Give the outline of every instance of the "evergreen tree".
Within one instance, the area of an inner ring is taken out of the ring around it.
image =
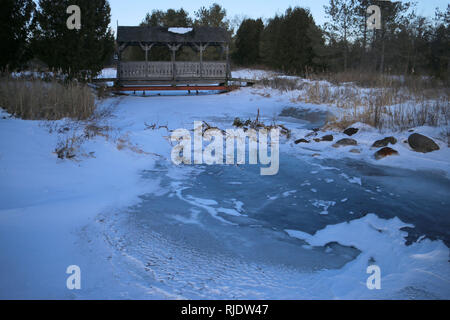
[[[434,28],[430,45],[430,50],[429,65],[431,70],[434,75],[444,80],[449,81],[450,79],[450,11],[450,5],[448,5],[446,12],[440,12],[438,9],[436,12],[436,23]]]
[[[110,7],[108,1],[104,0],[40,0],[36,17],[38,25],[37,31],[35,37],[35,48],[37,56],[46,63],[50,67],[61,70],[72,78],[75,77],[81,79],[94,76],[100,72],[103,67],[105,62],[110,58],[114,50],[114,35],[109,27],[110,19]],[[81,10],[81,30],[68,30],[66,23],[69,16],[66,12],[67,8],[74,4],[78,5]]]
[[[307,9],[297,7],[293,9],[289,8],[283,16],[277,16],[270,20],[262,35],[261,42],[261,55],[265,63],[269,66],[287,72],[301,74],[306,72],[313,68],[322,67],[318,65],[320,53],[318,48],[323,47],[323,38],[321,30],[317,27],[311,14]]]
[[[178,10],[170,9],[165,12],[161,10],[153,10],[152,14],[148,13],[147,14],[144,20],[141,24],[141,27],[145,25],[154,27],[158,26],[165,27],[190,27],[193,23],[191,18],[189,18],[189,14],[182,8]]]
[[[411,2],[382,2],[378,4],[381,8],[382,20],[382,26],[381,30],[376,30],[374,33],[374,42],[372,46],[375,50],[375,57],[378,58],[378,70],[383,73],[386,69],[386,63],[392,55],[394,47],[389,45],[393,43],[393,39],[395,39],[395,35],[405,20],[405,15],[411,6]]]
[[[259,51],[261,34],[264,28],[264,25],[261,19],[254,20],[252,19],[245,19],[240,26],[237,32],[235,41],[236,49],[233,58],[238,64],[245,65],[252,65],[260,63],[260,56]]]
[[[357,16],[354,14],[357,9],[356,0],[330,0],[329,6],[324,6],[325,12],[330,20],[330,21],[325,24],[325,28],[341,47],[343,54],[344,70],[346,70],[348,66],[349,42],[355,32],[355,27]]]
[[[2,48],[0,56],[0,71],[6,68],[13,69],[19,66],[29,58],[30,58],[29,41],[33,26],[32,18],[35,10],[35,3],[31,0],[1,0],[0,21],[0,41]]]
[[[201,26],[220,27],[229,30],[229,23],[226,17],[226,10],[216,3],[215,3],[208,8],[203,7],[198,10],[195,14],[196,18],[195,25]]]
[[[356,0],[356,5],[355,18],[353,22],[355,23],[354,29],[356,40],[357,45],[355,49],[359,49],[359,55],[358,60],[360,69],[367,67],[368,61],[367,53],[368,49],[368,42],[369,30],[367,26],[367,20],[369,16],[367,12],[368,7],[372,4],[371,0]]]
[[[195,27],[196,26],[215,27],[219,27],[227,30],[231,36],[231,32],[229,29],[229,22],[227,19],[227,14],[225,9],[218,4],[214,3],[208,8],[202,7],[194,13],[196,18],[194,22]],[[211,60],[223,59],[223,52],[220,48],[216,47],[208,47],[205,51],[202,58],[206,61]]]

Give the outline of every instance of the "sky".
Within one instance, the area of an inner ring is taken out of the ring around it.
[[[162,1],[148,0],[109,0],[112,12],[111,23],[113,30],[116,30],[117,20],[121,26],[131,26],[138,25],[144,18],[147,12],[157,9],[166,10],[170,8],[178,9],[183,8],[193,16],[194,12],[203,6],[209,7],[212,3],[218,3],[226,9],[228,18],[231,19],[235,16],[254,18],[271,18],[277,13],[283,13],[290,6],[294,7],[299,6],[309,8],[317,24],[321,25],[326,21],[323,6],[329,3],[329,0],[227,0],[166,0]],[[415,0],[418,4],[418,14],[426,16],[434,17],[435,8],[440,7],[443,11],[447,6],[449,0]],[[378,2],[374,0],[374,3]]]

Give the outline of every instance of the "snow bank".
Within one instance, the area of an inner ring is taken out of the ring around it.
[[[110,78],[116,78],[117,76],[117,72],[116,68],[106,68],[102,70],[100,74],[97,78],[99,79]]]
[[[450,270],[448,263],[449,249],[440,241],[420,240],[409,246],[405,246],[407,232],[400,230],[405,227],[414,227],[404,223],[397,218],[389,220],[380,219],[376,214],[368,214],[363,218],[335,225],[330,225],[312,235],[294,230],[284,230],[291,236],[305,241],[312,246],[324,246],[333,242],[337,242],[342,245],[358,248],[361,252],[359,257],[345,266],[341,272],[331,271],[325,271],[318,274],[324,277],[331,276],[330,284],[335,292],[336,298],[345,299],[371,299],[383,297],[394,299],[402,297],[429,299],[444,298],[450,296]],[[361,280],[369,277],[365,272],[368,265],[378,265],[381,270],[381,290],[367,290],[365,282]],[[360,279],[360,288],[351,285]]]
[[[86,297],[98,298],[116,285],[111,282],[113,271],[106,261],[97,259],[87,252],[91,251],[100,252],[107,250],[102,242],[89,246],[88,250],[79,246],[81,239],[92,238],[94,234],[86,235],[81,232],[86,225],[95,225],[96,218],[99,213],[134,204],[138,201],[137,196],[155,187],[158,182],[142,181],[138,175],[142,170],[153,166],[154,158],[118,150],[115,144],[99,137],[85,143],[82,152],[86,153],[93,152],[92,156],[81,156],[74,161],[59,160],[53,152],[61,136],[58,132],[58,128],[72,127],[73,123],[65,120],[49,123],[41,121],[27,121],[6,117],[3,111],[0,120],[0,224],[0,279],[0,298],[17,298],[72,299],[74,294],[65,287],[66,269],[69,265],[77,264],[84,270],[90,270],[91,274],[87,276],[92,285],[102,288],[91,296],[85,291]],[[72,129],[67,133],[68,137],[73,133]]]
[[[239,69],[241,70],[236,70],[232,71],[232,77],[235,78],[249,79],[256,80],[260,80],[266,78],[271,78],[275,76],[276,74],[275,72],[264,70],[244,69]]]

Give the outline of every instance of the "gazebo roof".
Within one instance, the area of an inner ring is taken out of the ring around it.
[[[160,43],[164,44],[169,43],[183,43],[181,44],[196,43],[225,44],[230,42],[230,36],[226,30],[222,28],[200,26],[202,27],[193,27],[191,31],[181,34],[176,32],[172,32],[166,27],[132,26],[119,26],[117,32],[117,43],[124,43],[134,44],[143,43]]]

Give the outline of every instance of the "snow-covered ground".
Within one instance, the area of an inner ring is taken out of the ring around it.
[[[293,141],[303,137],[322,124],[331,107],[293,102],[291,94],[268,89],[245,88],[225,94],[113,97],[101,102],[99,108],[111,110],[111,116],[102,119],[98,125],[109,127],[108,132],[83,142],[73,160],[60,160],[53,152],[58,142],[79,133],[84,125],[67,120],[50,122],[14,119],[4,112],[0,114],[0,287],[0,298],[87,299],[106,298],[129,299],[309,299],[450,298],[449,231],[450,154],[446,142],[439,140],[438,129],[423,127],[413,129],[434,138],[441,148],[433,153],[419,155],[402,142],[411,133],[392,133],[399,141],[395,147],[401,155],[377,161],[373,159],[372,142],[388,135],[360,124],[357,136],[359,154],[349,152],[349,147],[334,149],[329,142],[296,145]],[[259,109],[263,122],[277,121],[292,130],[292,138],[281,138],[279,174],[275,176],[261,176],[257,165],[236,166],[174,166],[171,161],[170,130],[181,128],[193,129],[194,121],[205,121],[222,129],[231,129],[234,118],[254,119]],[[70,265],[79,265],[82,273],[82,289],[70,291],[66,287],[66,268]],[[368,265],[378,265],[381,270],[381,290],[369,290],[366,285]],[[285,107],[295,107],[304,112],[304,119],[279,116]],[[266,77],[245,70],[234,77]],[[341,132],[319,132],[319,137],[332,133],[336,140],[345,137]],[[110,70],[103,72],[106,78],[113,74]]]
[[[117,72],[116,68],[104,68],[100,74],[99,74],[97,78],[99,79],[110,78],[116,78],[117,74]]]
[[[276,73],[271,71],[263,70],[246,69],[244,68],[245,69],[240,69],[232,71],[232,77],[235,78],[258,80],[260,80],[266,78],[271,78],[277,75]]]

